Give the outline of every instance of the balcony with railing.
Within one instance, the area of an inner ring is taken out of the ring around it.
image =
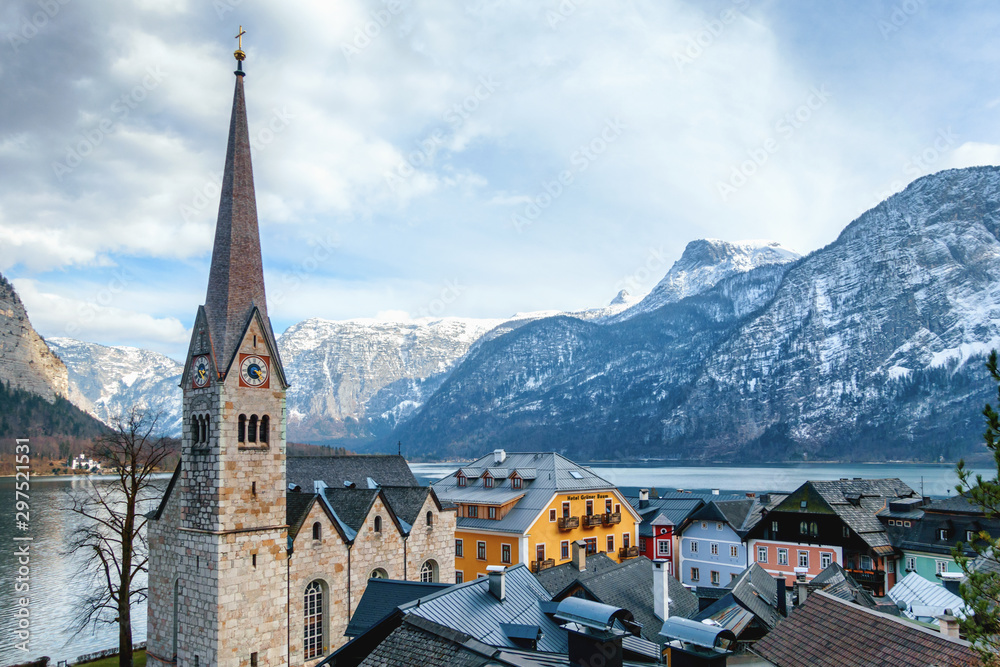
[[[619,558],[625,560],[623,559],[635,558],[639,556],[639,548],[636,544],[636,546],[623,547],[619,549]]]
[[[621,523],[621,512],[614,512],[612,513],[607,513],[603,514],[602,519],[604,525],[615,525]]]
[[[531,571],[535,573],[551,568],[555,566],[555,559],[547,559],[545,560],[535,560],[531,561]]]
[[[580,517],[576,516],[567,516],[558,518],[558,529],[562,531],[566,531],[578,528],[580,525]]]
[[[603,523],[603,515],[597,514],[591,515],[583,515],[583,526],[586,528],[600,527]]]
[[[856,582],[863,586],[868,586],[877,588],[883,586],[885,581],[885,571],[878,569],[874,570],[858,569],[847,569],[847,571]]]

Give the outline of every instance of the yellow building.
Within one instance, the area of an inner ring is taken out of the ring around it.
[[[613,484],[556,453],[507,453],[503,450],[496,450],[435,483],[433,487],[440,500],[458,506],[456,533],[456,578],[459,582],[486,575],[486,566],[525,563],[535,572],[571,560],[571,542],[583,539],[590,553],[603,552],[618,561],[638,556],[638,528],[641,518]]]

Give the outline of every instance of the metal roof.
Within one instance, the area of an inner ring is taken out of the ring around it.
[[[585,627],[605,632],[611,630],[614,626],[616,621],[620,620],[631,623],[633,617],[631,612],[620,608],[594,601],[575,597],[570,597],[559,601],[554,617],[560,620],[579,624]]]
[[[901,609],[903,615],[915,619],[919,617],[937,616],[943,613],[945,609],[950,609],[953,615],[963,619],[970,611],[962,599],[942,586],[932,583],[915,572],[911,572],[888,591],[888,595]]]
[[[615,485],[583,467],[556,453],[550,452],[532,453],[512,452],[507,454],[504,463],[507,470],[534,469],[536,476],[530,480],[524,475],[521,489],[514,489],[510,478],[496,481],[493,488],[486,488],[481,480],[470,477],[466,486],[460,487],[454,474],[446,476],[432,485],[441,501],[451,503],[498,504],[497,499],[505,498],[504,503],[515,497],[512,493],[524,495],[501,520],[476,519],[461,517],[457,519],[457,528],[471,530],[482,529],[521,534],[528,530],[556,493],[579,491],[610,491],[615,489]],[[465,467],[482,471],[491,467],[495,460],[492,452]],[[575,471],[580,478],[572,476]]]
[[[423,596],[448,588],[451,584],[416,582],[385,579],[369,579],[365,591],[354,612],[346,629],[345,636],[352,637],[362,634],[391,613],[399,606]]]
[[[405,614],[418,616],[465,633],[488,645],[513,648],[517,646],[501,629],[501,624],[537,625],[543,631],[536,648],[540,651],[555,653],[566,653],[568,649],[567,634],[542,610],[541,603],[550,601],[550,596],[524,564],[519,564],[505,570],[505,599],[501,602],[490,593],[486,577],[453,586],[445,590],[406,604],[401,607]]]
[[[726,640],[733,642],[737,639],[732,631],[723,627],[682,618],[670,618],[663,622],[659,635],[671,640],[678,640],[708,649],[714,649],[718,647],[720,642]]]

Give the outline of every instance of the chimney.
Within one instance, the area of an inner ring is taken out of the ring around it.
[[[500,464],[504,462],[506,458],[506,453],[504,449],[497,449],[493,451],[494,457],[494,461],[496,464]]]
[[[495,598],[501,602],[505,601],[505,566],[491,565],[487,567],[489,591]]]
[[[939,623],[940,633],[944,636],[955,639],[960,639],[960,628],[958,619],[952,615],[951,609],[945,609],[944,614],[940,616],[936,617]]]
[[[653,584],[654,612],[656,616],[665,621],[669,618],[669,583],[668,579],[670,575],[667,573],[668,563],[665,561],[653,561]]]
[[[937,576],[941,581],[945,589],[957,596],[961,597],[960,586],[965,577],[963,573],[958,573],[946,572],[944,573],[938,573]]]
[[[783,575],[777,577],[777,610],[782,617],[787,617],[787,606],[786,585],[786,581]]]
[[[582,572],[586,570],[586,543],[582,540],[577,540],[572,543],[572,564],[575,569]]]
[[[639,494],[639,509],[645,509],[649,504],[649,489],[640,489]]]

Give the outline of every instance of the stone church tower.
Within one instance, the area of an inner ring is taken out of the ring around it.
[[[206,299],[197,312],[182,379],[184,428],[181,462],[159,506],[148,523],[149,548],[148,657],[151,664],[202,667],[262,667],[288,664],[288,595],[286,501],[286,380],[267,313],[244,93],[243,51],[238,49],[235,88],[221,197]]]

